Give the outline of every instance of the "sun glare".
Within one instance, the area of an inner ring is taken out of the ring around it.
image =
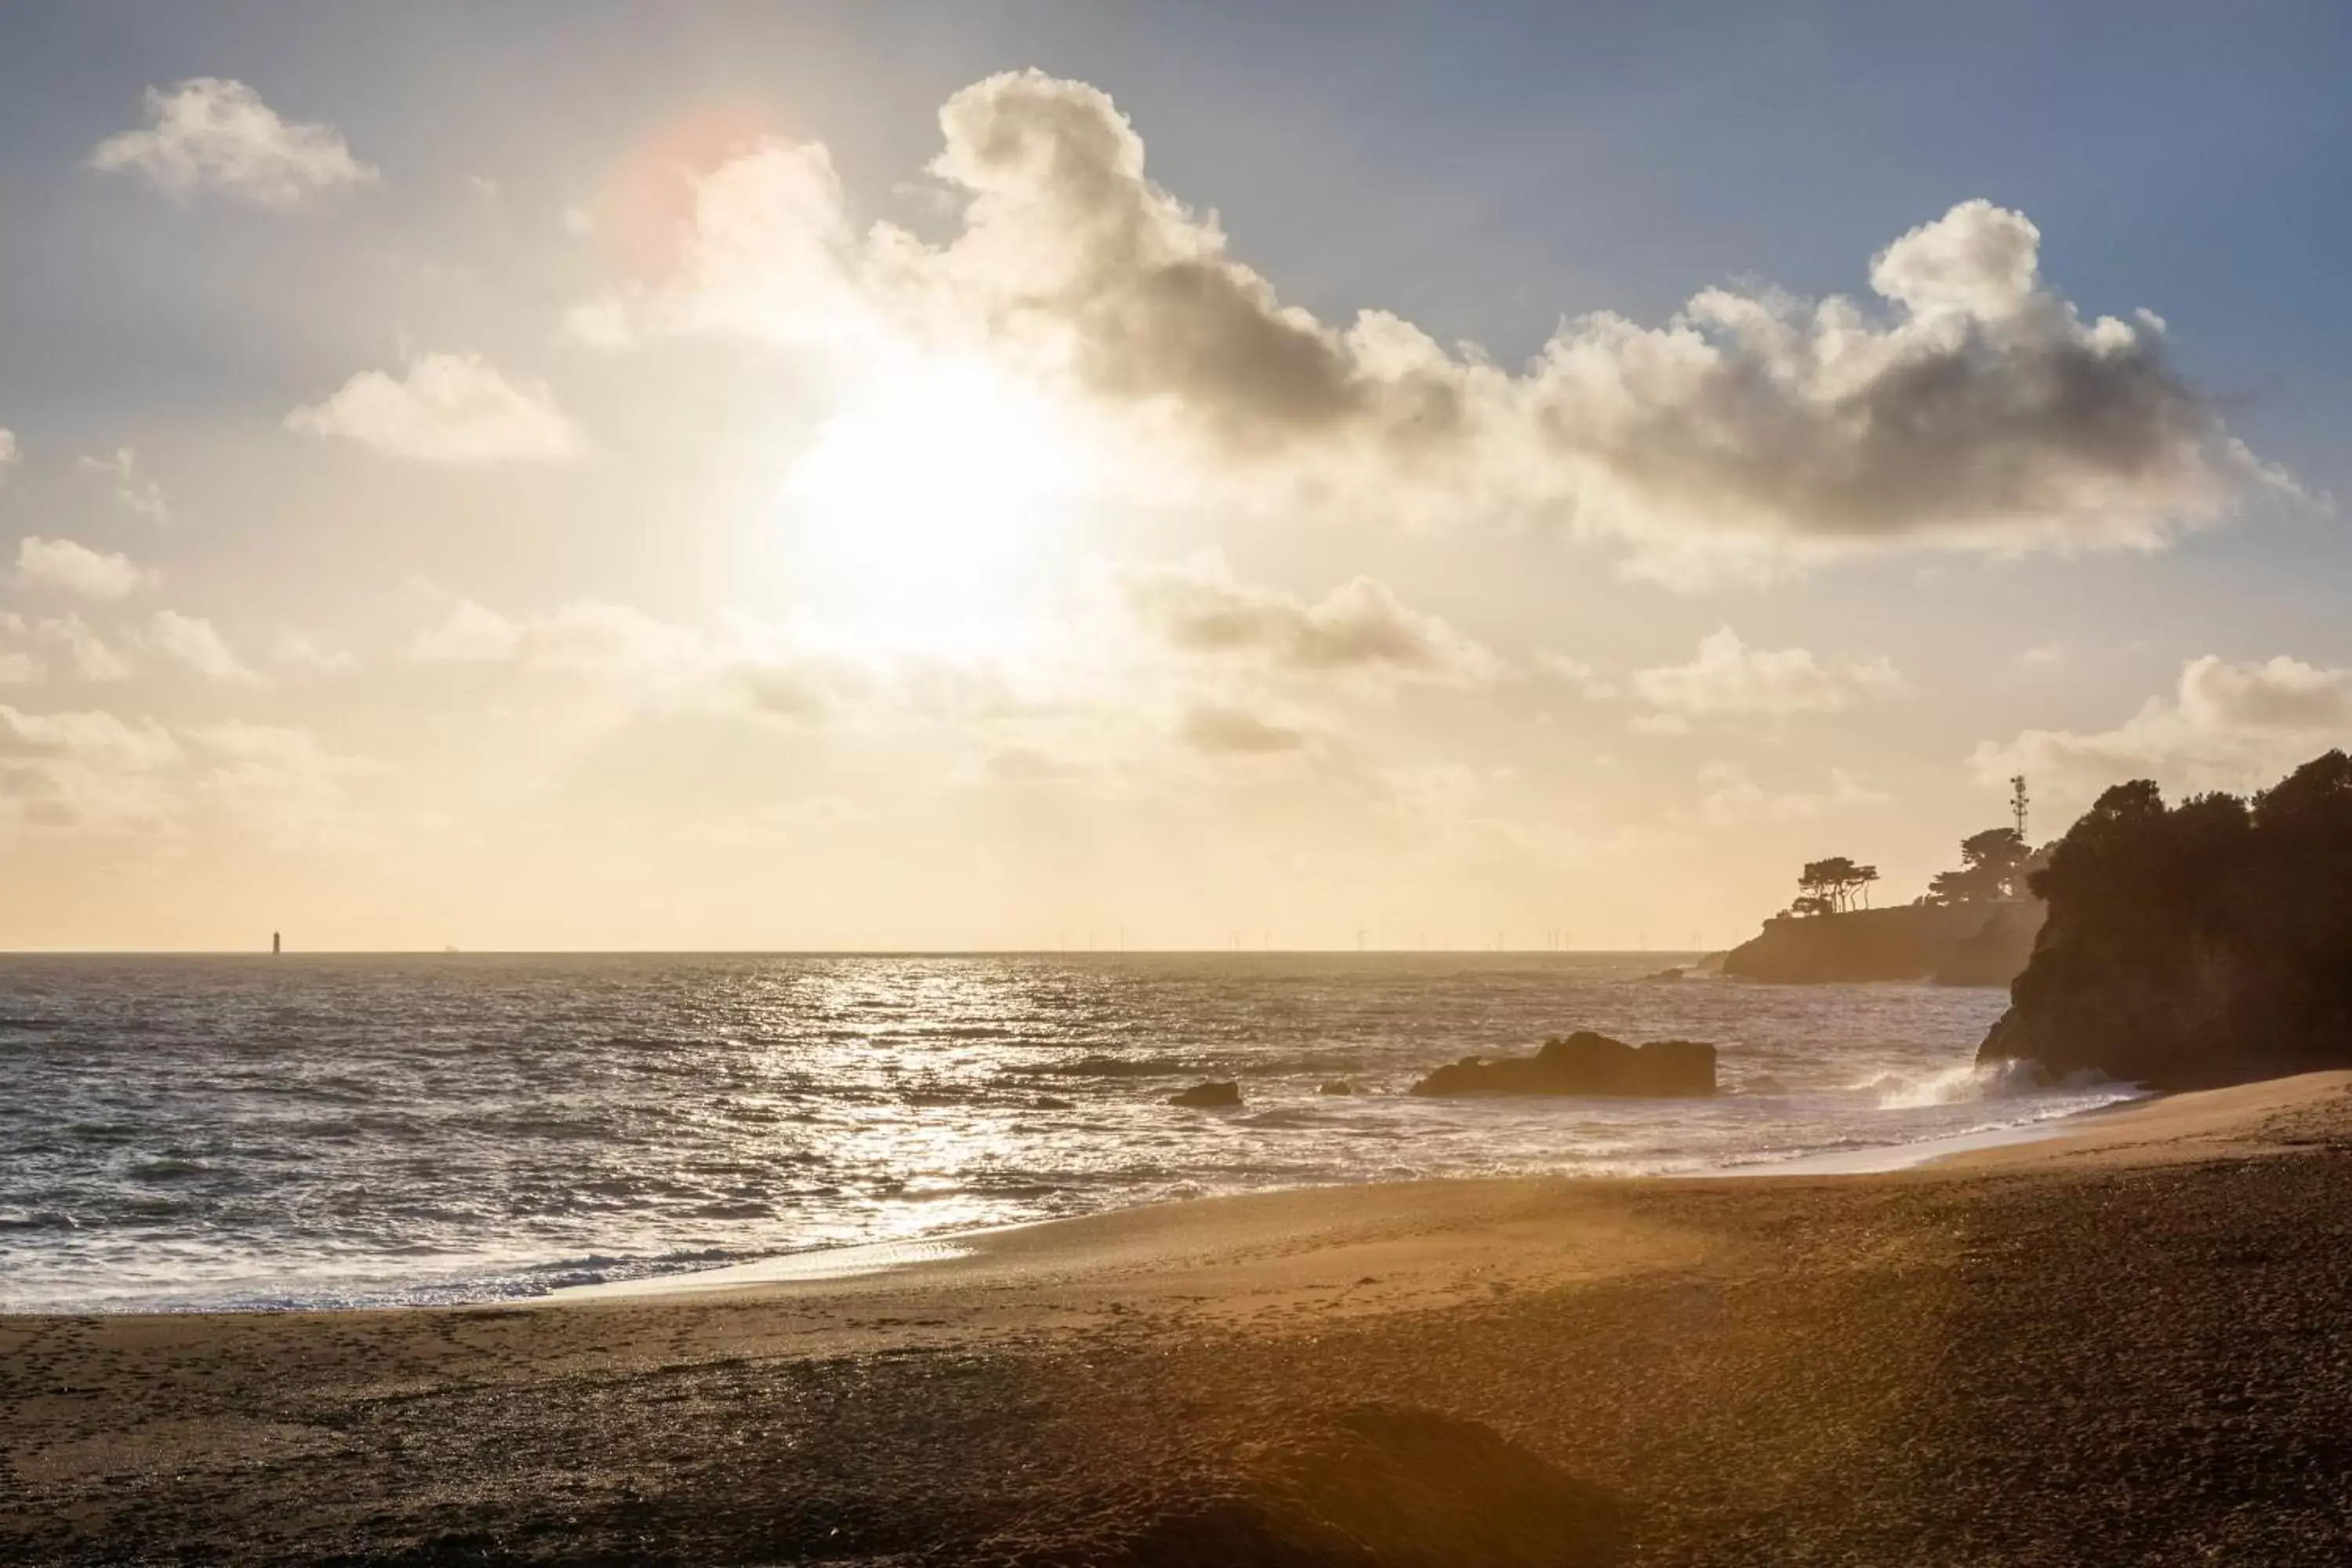
[[[1064,417],[1042,395],[982,361],[908,358],[876,371],[853,405],[826,423],[786,484],[785,498],[803,558],[831,609],[888,617],[988,613],[1011,607],[1064,516],[1080,473],[1079,447]]]

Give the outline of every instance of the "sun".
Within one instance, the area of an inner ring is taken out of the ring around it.
[[[814,586],[835,610],[887,617],[990,613],[1004,609],[1033,582],[1055,535],[1063,529],[1082,473],[1081,447],[1066,416],[1034,387],[980,359],[887,355],[865,378],[853,404],[825,423],[786,483],[785,497]]]

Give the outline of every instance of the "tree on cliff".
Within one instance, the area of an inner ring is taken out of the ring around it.
[[[2315,759],[2249,802],[2231,795],[2200,795],[2168,809],[2153,782],[2138,781],[2109,788],[2057,844],[2031,885],[2051,911],[2031,963],[2012,988],[2013,1005],[1980,1048],[1979,1060],[2023,1057],[2061,1074],[2085,1068],[2163,1089],[2190,1089],[2318,1068],[2352,1066],[2352,759],[2338,750]]]
[[[1805,864],[1799,879],[1801,896],[1791,903],[1790,913],[1801,916],[1822,915],[1851,910],[1857,894],[1866,902],[1867,885],[1880,879],[1876,867],[1858,865],[1848,857],[1834,857]]]
[[[1936,903],[1953,904],[2013,899],[2024,896],[2026,874],[2032,856],[2014,827],[1998,827],[1975,834],[1961,841],[1962,868],[1939,873],[1930,880],[1928,898]]]

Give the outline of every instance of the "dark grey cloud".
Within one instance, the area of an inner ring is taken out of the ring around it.
[[[2150,312],[2087,318],[2041,278],[2039,230],[2023,215],[1976,199],[1903,235],[1870,261],[1868,300],[1835,296],[1811,302],[1763,288],[1711,288],[1657,327],[1603,311],[1566,321],[1525,366],[1511,370],[1378,310],[1335,326],[1281,300],[1273,284],[1234,256],[1218,223],[1150,179],[1142,138],[1105,92],[1033,70],[995,76],[954,93],[940,112],[944,144],[929,170],[961,204],[961,224],[938,245],[887,225],[856,235],[824,148],[768,143],[701,181],[688,274],[639,314],[835,349],[910,339],[964,353],[979,347],[1125,418],[1170,477],[1247,505],[1310,505],[1353,514],[1549,522],[1632,546],[1641,571],[1696,578],[1895,542],[2013,552],[2156,544],[2293,481],[2253,458],[2166,354],[2164,323]]]

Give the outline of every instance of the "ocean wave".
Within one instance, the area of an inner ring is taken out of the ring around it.
[[[1249,955],[1246,959],[553,959],[451,968],[439,957],[287,968],[198,961],[92,966],[13,956],[14,1011],[56,1026],[0,1031],[0,1145],[17,1157],[0,1160],[0,1302],[311,1306],[512,1299],[567,1282],[703,1267],[709,1245],[743,1257],[1027,1220],[1196,1194],[1409,1176],[1681,1171],[1827,1147],[1915,1140],[2078,1109],[2098,1093],[1970,1103],[2002,1091],[1937,1070],[1971,1057],[2001,999],[1968,989],[1634,984],[1631,962],[1531,957],[1375,960]],[[1717,1100],[1444,1104],[1401,1093],[1430,1064],[1472,1053],[1517,1056],[1571,1019],[1628,1037],[1730,1040]],[[1173,1112],[1166,1094],[1201,1079],[1241,1079],[1245,1109],[1215,1118]],[[123,1032],[126,1011],[166,1026],[134,1038]],[[1336,1077],[1367,1093],[1348,1100],[1317,1093]],[[1923,1108],[1881,1111],[1885,1096]]]
[[[2095,1072],[2077,1072],[2053,1080],[2037,1062],[2011,1059],[1987,1064],[1968,1064],[1922,1077],[1888,1073],[1853,1086],[1855,1090],[1875,1094],[1880,1110],[1897,1110],[2023,1098],[2056,1092],[2124,1087]]]
[[[166,1156],[145,1161],[132,1166],[128,1173],[132,1179],[142,1181],[170,1181],[207,1173],[213,1167],[200,1160],[183,1157]]]
[[[1045,1064],[1011,1070],[1013,1076],[1043,1075],[1106,1078],[1163,1078],[1201,1075],[1210,1070],[1196,1058],[1155,1057],[1133,1058],[1101,1056],[1088,1056],[1071,1062]]]
[[[1360,1054],[1333,1052],[1289,1056],[1244,1056],[1234,1060],[1234,1053],[1214,1058],[1162,1056],[1134,1058],[1091,1055],[1071,1061],[1003,1068],[1005,1077],[1056,1076],[1121,1079],[1223,1077],[1265,1079],[1312,1077],[1319,1079],[1363,1072],[1366,1065]]]

